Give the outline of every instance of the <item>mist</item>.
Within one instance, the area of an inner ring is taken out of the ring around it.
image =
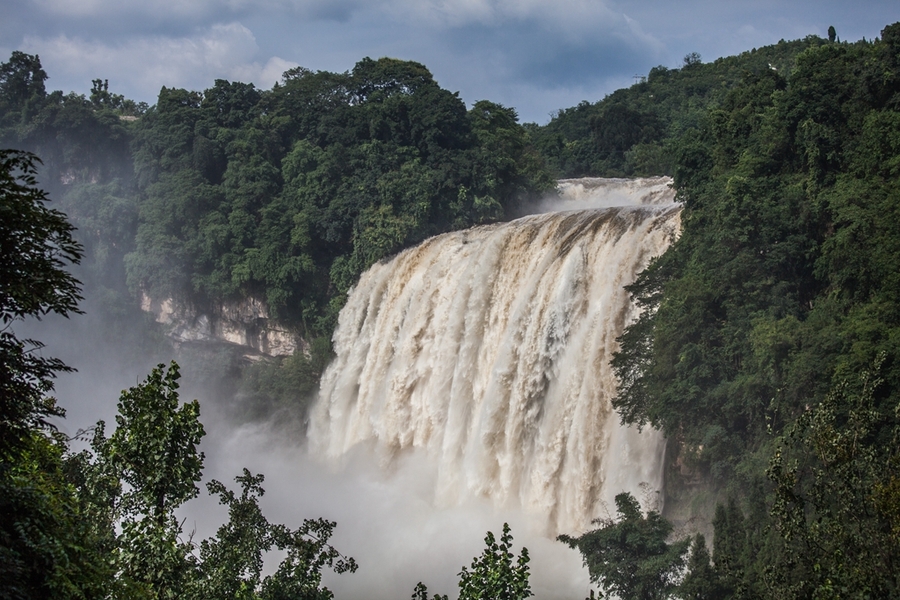
[[[499,535],[505,522],[511,524],[515,554],[526,546],[530,552],[531,586],[536,598],[585,598],[592,588],[580,554],[554,539],[555,531],[544,514],[514,496],[503,499],[454,492],[452,501],[439,496],[439,457],[412,447],[386,453],[374,439],[358,441],[336,458],[325,459],[309,449],[306,435],[307,423],[301,410],[283,412],[251,421],[236,403],[235,361],[243,360],[241,347],[210,343],[177,344],[169,341],[151,316],[109,301],[101,289],[86,289],[81,313],[67,319],[55,316],[22,324],[19,333],[45,342],[44,355],[58,357],[78,371],[58,375],[55,394],[68,416],[56,423],[61,432],[73,437],[104,419],[109,435],[115,426],[116,403],[122,390],[140,383],[155,365],[176,359],[181,367],[181,401],[199,399],[206,435],[199,448],[205,453],[205,469],[199,497],[185,504],[177,513],[183,521],[183,537],[196,543],[215,534],[228,512],[206,493],[205,484],[214,478],[235,489],[234,477],[245,469],[266,475],[260,506],[269,521],[295,528],[305,519],[321,517],[338,523],[331,544],[360,565],[357,572],[338,575],[326,570],[323,582],[341,599],[408,598],[417,582],[426,583],[431,594],[457,595],[458,573],[483,551],[486,531]],[[521,208],[527,214],[672,203],[673,195],[668,177],[642,181],[598,179],[562,180],[558,194]],[[612,516],[607,493],[594,504],[595,517]],[[128,319],[108,317],[110,310],[130,310]],[[281,557],[274,553],[267,561],[267,571],[273,571]],[[315,399],[297,397],[297,406],[309,406]],[[72,442],[75,449],[86,446],[87,435]]]
[[[577,552],[542,534],[543,522],[514,506],[499,507],[486,500],[437,509],[434,494],[434,467],[427,457],[405,454],[386,471],[366,446],[361,444],[338,465],[329,465],[309,455],[305,441],[303,421],[279,418],[248,423],[237,421],[232,402],[206,364],[157,338],[141,348],[136,339],[105,330],[104,307],[88,290],[81,307],[85,314],[65,318],[54,316],[18,325],[17,334],[44,342],[43,355],[58,357],[78,371],[58,374],[54,394],[67,416],[54,422],[60,431],[71,437],[104,419],[108,436],[115,428],[116,405],[121,391],[142,382],[153,367],[181,356],[181,401],[200,400],[201,420],[207,432],[199,448],[206,455],[199,497],[185,504],[176,514],[183,520],[183,539],[190,537],[195,544],[212,535],[227,519],[227,510],[206,492],[205,484],[214,478],[237,490],[234,478],[245,468],[265,475],[265,495],[259,503],[269,521],[295,528],[305,519],[322,517],[337,522],[332,545],[359,564],[357,572],[337,575],[325,569],[324,582],[339,599],[408,598],[417,582],[425,582],[430,592],[457,596],[458,573],[483,551],[485,533],[490,530],[499,536],[504,522],[511,524],[515,553],[527,546],[531,556],[531,585],[536,598],[584,598],[590,590],[588,575]],[[273,572],[281,557],[274,553],[267,559],[267,572]],[[73,451],[86,447],[88,436],[72,440]],[[134,331],[148,329],[147,322],[135,322]],[[217,375],[226,378],[224,367]]]
[[[675,196],[672,178],[665,176],[636,179],[616,178],[598,178],[586,177],[574,179],[563,179],[558,181],[557,193],[547,195],[537,200],[522,203],[515,212],[514,217],[553,212],[600,209],[624,206],[664,204],[674,202]]]

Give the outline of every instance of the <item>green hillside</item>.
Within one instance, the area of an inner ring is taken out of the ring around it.
[[[329,335],[345,293],[362,271],[381,258],[435,234],[503,218],[522,201],[553,188],[553,180],[528,141],[514,110],[483,100],[468,110],[456,94],[440,88],[423,65],[391,59],[361,60],[351,72],[341,74],[294,68],[272,90],[258,90],[252,85],[220,80],[204,92],[163,88],[154,107],[141,106],[109,92],[107,82],[95,79],[91,97],[45,91],[46,76],[37,57],[16,52],[0,69],[0,145],[33,151],[43,159],[42,182],[75,224],[98,282],[118,291],[142,292],[156,298],[176,297],[202,308],[251,295],[266,301],[276,319],[300,329],[305,336]]]
[[[814,35],[801,40],[779,43],[706,63],[696,54],[687,55],[681,68],[655,67],[636,84],[616,91],[594,103],[585,101],[574,107],[559,110],[546,126],[527,125],[528,130],[550,169],[560,178],[589,176],[610,177],[627,177],[672,174],[676,165],[673,150],[679,139],[701,125],[709,109],[720,105],[731,91],[749,75],[773,71],[785,77],[795,68],[798,56],[807,49],[823,45],[828,42]]]
[[[812,44],[796,56],[794,68],[750,71],[704,114],[697,127],[669,142],[678,197],[684,204],[681,238],[630,289],[647,311],[625,334],[614,365],[622,386],[614,404],[626,422],[659,426],[668,434],[677,464],[706,480],[724,502],[716,516],[715,550],[733,553],[727,560],[712,556],[730,597],[893,597],[900,584],[895,566],[900,553],[900,227],[900,24],[893,24],[874,42]],[[690,496],[690,490],[672,477],[670,493]]]

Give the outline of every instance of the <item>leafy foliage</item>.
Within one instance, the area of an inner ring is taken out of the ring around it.
[[[696,534],[691,544],[686,574],[677,591],[677,597],[686,600],[716,600],[728,597],[726,590],[720,580],[716,569],[710,562],[710,555],[706,546],[705,537],[701,534]]]
[[[78,311],[80,284],[65,268],[81,259],[82,248],[72,237],[72,227],[60,212],[46,207],[47,195],[36,183],[37,157],[26,152],[0,149],[0,273],[0,497],[0,599],[97,597],[107,572],[103,560],[89,550],[92,539],[90,527],[81,520],[77,498],[66,477],[63,466],[64,444],[48,419],[64,415],[47,394],[52,391],[55,373],[71,370],[58,359],[40,356],[41,342],[20,339],[15,335],[14,324],[26,318],[39,318],[50,313],[65,315]],[[2,68],[2,83],[7,86],[5,101],[10,101],[43,86],[39,72],[35,81],[19,78],[9,68]],[[13,56],[21,64],[22,56]]]
[[[60,360],[38,356],[41,343],[31,340],[20,340],[11,329],[12,324],[27,317],[40,317],[50,313],[65,315],[78,311],[77,303],[80,298],[80,284],[64,267],[80,260],[82,248],[72,237],[72,227],[60,211],[46,207],[47,194],[37,187],[36,178],[37,158],[29,153],[2,149],[0,153],[0,256],[0,320],[3,326],[0,332],[0,458],[8,460],[14,456],[19,445],[25,443],[32,430],[47,426],[46,418],[62,414],[45,394],[51,390],[53,373],[69,370]]]
[[[198,550],[192,539],[186,539],[174,511],[199,493],[196,484],[202,476],[203,454],[196,449],[204,433],[197,401],[181,404],[177,393],[179,370],[174,361],[166,371],[162,364],[155,368],[144,382],[122,393],[115,432],[107,439],[102,421],[96,427],[92,443],[93,455],[86,452],[70,458],[85,514],[90,515],[98,532],[98,551],[105,551],[114,571],[104,583],[109,591],[127,597],[209,599],[238,598],[268,600],[291,598],[326,600],[333,596],[329,590],[321,586],[321,570],[327,566],[339,573],[356,570],[356,561],[343,555],[328,543],[336,524],[322,519],[306,520],[296,529],[269,523],[259,508],[258,498],[263,495],[263,476],[245,471],[235,479],[241,486],[240,497],[215,479],[206,488],[228,508],[229,521],[221,526],[214,537],[201,541]],[[264,556],[273,549],[287,554],[274,574],[262,578]]]
[[[527,125],[535,146],[558,177],[604,176],[613,177],[673,174],[681,163],[676,152],[687,135],[705,121],[710,110],[717,108],[734,88],[739,87],[748,74],[791,73],[802,51],[823,45],[825,41],[813,35],[802,40],[778,43],[707,63],[696,53],[688,53],[681,68],[655,67],[635,85],[614,92],[596,103],[583,102],[576,106],[558,111],[546,126]]]
[[[327,543],[335,526],[334,522],[322,520],[305,520],[300,528],[292,530],[282,525],[273,525],[263,516],[257,499],[265,493],[261,485],[264,479],[263,475],[253,475],[245,468],[243,474],[234,478],[242,487],[241,497],[237,497],[220,482],[214,480],[207,485],[209,492],[220,496],[220,503],[229,508],[229,522],[220,527],[215,537],[202,542],[200,548],[200,574],[191,597],[216,599],[221,598],[276,600],[286,599],[327,600],[334,597],[330,590],[321,587],[321,570],[327,566],[339,573],[356,571],[357,565],[353,559],[345,557]],[[274,574],[261,578],[264,553],[274,549],[288,553]]]
[[[181,405],[177,391],[179,375],[178,364],[172,363],[166,372],[162,364],[153,369],[144,382],[123,392],[118,405],[117,428],[110,438],[105,439],[103,422],[98,425],[92,444],[98,458],[96,468],[111,474],[119,483],[113,490],[119,493],[113,499],[115,507],[112,519],[121,527],[116,562],[122,578],[159,598],[178,598],[192,575],[191,544],[180,539],[180,526],[174,513],[175,509],[198,494],[196,483],[201,477],[204,456],[196,449],[205,431],[199,421],[198,401]]]
[[[180,404],[177,381],[180,377],[178,365],[173,362],[166,371],[161,364],[152,370],[145,382],[122,393],[118,406],[117,428],[108,441],[103,441],[100,447],[131,490],[124,501],[126,510],[140,512],[159,525],[170,519],[173,509],[199,494],[196,483],[201,477],[204,455],[196,449],[205,432],[199,420],[199,404],[196,400],[187,404]]]
[[[427,586],[421,582],[418,582],[414,589],[413,593],[410,600],[447,600],[448,596],[436,594],[430,599],[428,593]]]
[[[301,402],[310,401],[318,390],[320,378],[333,356],[330,339],[323,337],[317,337],[310,341],[308,355],[302,352],[297,352],[290,356],[271,359],[263,359],[245,368],[242,374],[239,390],[236,395],[236,402],[243,418],[269,418],[275,415],[286,412],[296,414],[299,408],[302,415],[306,406]]]
[[[885,28],[879,41],[816,43],[797,55],[793,70],[750,73],[675,144],[675,184],[684,207],[682,237],[642,275],[630,290],[645,310],[639,320],[626,331],[613,365],[622,385],[614,404],[626,422],[660,426],[676,443],[681,461],[704,474],[715,488],[743,501],[718,510],[713,558],[722,594],[734,597],[872,597],[895,594],[893,570],[878,561],[894,561],[890,511],[891,493],[877,509],[874,489],[889,489],[892,441],[900,377],[896,259],[898,190],[894,173],[900,151],[895,135],[900,99],[900,23]],[[877,362],[883,386],[847,385]]]
[[[423,65],[391,59],[363,59],[350,73],[336,74],[295,69],[286,73],[283,84],[262,92],[250,85],[220,81],[203,93],[163,89],[157,103],[135,125],[134,157],[138,187],[148,195],[142,205],[136,249],[126,258],[131,286],[157,297],[177,296],[205,303],[251,295],[264,299],[278,319],[300,325],[309,333],[329,333],[339,300],[360,273],[378,260],[436,233],[502,217],[524,197],[553,187],[513,110],[484,101],[468,112],[458,96],[440,88]]]
[[[900,554],[900,445],[900,405],[880,406],[876,399],[884,384],[878,373],[881,367],[879,360],[873,370],[862,373],[858,384],[841,383],[821,402],[804,413],[787,429],[771,459],[768,474],[775,485],[775,499],[772,509],[773,523],[788,545],[790,560],[772,565],[769,575],[773,586],[782,596],[867,598],[895,596],[900,588],[900,581],[894,568]]]
[[[102,598],[107,590],[107,582],[112,575],[107,557],[97,551],[103,541],[96,534],[93,522],[86,519],[76,490],[71,483],[66,467],[64,442],[34,431],[22,444],[15,459],[5,458],[0,467],[0,581],[0,599],[10,600],[63,598],[67,599]]]
[[[893,318],[885,309],[893,300],[895,268],[881,253],[891,251],[896,220],[890,218],[896,192],[894,183],[878,173],[893,159],[890,150],[872,154],[862,150],[871,146],[864,123],[888,123],[888,95],[857,66],[879,59],[888,70],[893,60],[885,42],[814,47],[798,57],[796,69],[786,81],[775,71],[751,77],[730,93],[722,107],[711,112],[709,122],[679,150],[684,163],[675,180],[685,205],[683,234],[674,247],[640,278],[632,290],[647,308],[640,322],[627,331],[614,366],[624,386],[615,404],[629,422],[649,421],[699,447],[715,469],[729,472],[727,461],[765,435],[768,426],[782,427],[811,398],[828,390],[831,374],[864,368],[878,350],[892,347]],[[877,320],[882,334],[863,342],[861,326],[869,331]]]
[[[474,559],[469,570],[464,566],[459,575],[460,600],[520,600],[532,596],[529,581],[529,569],[528,564],[530,560],[527,548],[523,547],[517,558],[511,551],[513,538],[508,524],[505,522],[499,544],[490,530],[485,537],[486,548],[480,556]]]
[[[32,56],[19,51],[13,51],[9,61],[0,65],[0,112],[3,116],[0,120],[0,127],[14,126],[31,118],[37,110],[46,95],[45,84],[48,77],[43,69],[37,56]]]
[[[567,535],[559,535],[559,540],[580,551],[590,574],[591,581],[598,584],[606,597],[624,600],[651,600],[668,598],[677,586],[688,545],[687,540],[670,544],[666,541],[672,531],[672,525],[655,510],[643,515],[638,501],[628,493],[621,493],[615,497],[618,520],[602,519],[593,521],[600,527],[574,538]]]

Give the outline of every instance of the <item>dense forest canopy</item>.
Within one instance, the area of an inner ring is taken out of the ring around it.
[[[621,386],[614,404],[624,422],[661,427],[670,440],[667,498],[698,507],[696,516],[713,521],[712,553],[701,535],[688,542],[668,539],[673,529],[655,511],[643,515],[632,497],[618,497],[619,518],[566,542],[580,550],[600,590],[629,598],[771,598],[892,597],[900,594],[900,208],[900,23],[885,28],[880,39],[850,43],[814,37],[778,44],[706,64],[689,54],[680,69],[655,68],[641,81],[600,101],[562,110],[545,127],[518,124],[514,110],[484,100],[467,109],[457,95],[440,88],[423,65],[390,59],[363,60],[343,75],[294,68],[271,91],[222,80],[203,92],[163,88],[152,108],[120,97],[98,78],[90,97],[47,91],[39,58],[18,52],[0,66],[0,143],[37,152],[45,162],[40,179],[79,230],[54,225],[69,245],[69,260],[85,259],[79,275],[112,306],[133,305],[138,294],[182,297],[200,306],[253,295],[265,299],[275,315],[310,337],[329,335],[345,291],[371,263],[435,233],[505,217],[525,198],[553,188],[552,176],[672,174],[683,209],[682,235],[629,289],[645,312],[625,333],[613,364]],[[139,499],[144,485],[128,480],[135,498],[118,513],[96,512],[92,497],[125,498],[115,484],[127,475],[115,457],[129,450],[127,441],[98,431],[92,456],[66,457],[65,444],[47,433],[45,417],[56,408],[39,400],[57,363],[49,363],[15,394],[16,452],[4,450],[2,480],[10,510],[3,526],[4,556],[21,557],[52,577],[33,589],[103,589],[111,564],[77,548],[134,550],[150,535],[173,536],[167,508]],[[212,566],[238,560],[213,540],[190,567],[202,597],[220,597]],[[160,369],[123,399],[123,412],[147,404],[144,392],[167,398],[175,380]],[[218,482],[209,490],[234,509],[253,506],[262,480],[244,473],[240,498]],[[118,553],[118,581],[162,597],[141,565]],[[491,579],[508,531],[467,576]],[[527,596],[527,573],[504,552],[510,589]],[[311,357],[291,357],[310,380],[327,358],[327,342]],[[33,519],[49,545],[21,543],[20,516]],[[194,471],[180,474],[187,494],[194,494],[198,459],[186,446]],[[182,417],[191,441],[201,434],[188,407]],[[63,565],[84,563],[87,576],[74,579]],[[32,201],[44,201],[32,178],[23,185]],[[254,592],[265,594],[258,572],[248,567]],[[60,284],[70,300],[79,292],[65,276]],[[112,522],[134,524],[120,540]],[[74,307],[39,303],[40,311]],[[181,561],[166,573],[180,577]]]
[[[156,298],[174,297],[202,307],[252,295],[267,302],[271,313],[283,322],[302,327],[306,336],[328,334],[344,294],[359,274],[377,260],[437,233],[501,218],[512,212],[519,201],[552,189],[553,182],[512,109],[484,100],[468,110],[456,94],[440,88],[424,65],[392,59],[362,60],[349,72],[340,74],[293,68],[272,90],[258,90],[251,84],[220,80],[203,92],[163,88],[154,107],[145,107],[110,93],[107,81],[95,80],[90,98],[45,91],[46,76],[37,57],[16,52],[3,67],[0,141],[5,145],[36,151],[45,163],[44,179],[83,233],[89,263],[96,261],[98,278],[109,277],[110,268],[127,278],[129,290]]]
[[[696,52],[685,56],[682,68],[654,67],[634,85],[621,89],[594,103],[584,101],[574,107],[559,110],[546,126],[527,125],[535,144],[558,177],[602,176],[607,177],[625,177],[673,174],[677,163],[674,152],[680,139],[699,127],[710,108],[719,105],[730,91],[739,86],[747,74],[773,71],[786,76],[794,69],[798,57],[803,51],[828,43],[817,36],[810,36],[802,40],[786,41],[705,63]]]
[[[647,311],[625,334],[614,365],[622,386],[615,404],[625,422],[660,426],[679,449],[681,462],[694,466],[741,502],[737,509],[749,512],[732,565],[732,585],[759,595],[793,585],[798,598],[828,593],[857,597],[888,597],[898,594],[896,561],[900,558],[900,446],[900,280],[900,170],[900,23],[885,28],[878,42],[809,44],[787,74],[775,69],[752,70],[673,145],[675,185],[684,207],[682,237],[640,277],[631,290]]]
[[[266,360],[251,367],[234,351],[207,369],[188,359],[188,372],[199,370],[226,394],[240,396],[243,413],[260,415],[310,393],[330,355],[330,337],[346,293],[358,276],[374,262],[435,234],[508,217],[524,201],[553,189],[554,182],[512,108],[481,100],[468,110],[458,95],[441,88],[422,64],[392,59],[363,59],[348,73],[313,72],[299,67],[286,72],[281,83],[266,91],[249,84],[219,80],[205,92],[163,88],[154,106],[136,103],[110,91],[108,81],[95,79],[90,97],[46,91],[47,76],[38,57],[16,52],[0,68],[0,145],[28,150],[41,157],[40,182],[77,228],[75,235],[86,251],[77,272],[91,306],[108,317],[99,329],[110,330],[112,339],[130,338],[136,348],[157,333],[140,313],[139,302],[145,296],[157,301],[172,298],[197,313],[216,313],[223,305],[251,298],[262,302],[269,316],[304,339],[307,351],[274,364]]]

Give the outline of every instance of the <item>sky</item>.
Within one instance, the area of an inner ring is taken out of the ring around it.
[[[814,35],[825,37],[831,24],[845,41],[876,38],[884,26],[900,19],[900,3],[896,0],[688,0],[661,2],[657,0],[40,0],[0,0],[0,60],[6,60],[13,50],[39,55],[49,76],[48,89],[89,93],[92,78],[108,79],[110,91],[153,105],[162,86],[204,90],[217,79],[251,82],[266,90],[293,66],[337,72],[348,71],[360,58],[386,56],[425,63],[442,87],[459,93],[468,106],[483,98],[516,108],[523,122],[547,123],[554,111],[586,101],[596,101],[658,65],[677,68],[686,54],[697,51],[705,62],[772,43]]]

